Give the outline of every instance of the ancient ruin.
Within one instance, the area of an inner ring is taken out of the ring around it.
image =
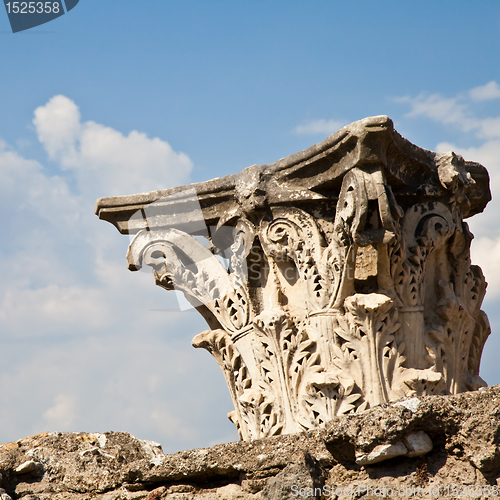
[[[413,145],[396,132],[389,117],[371,117],[348,125],[322,142],[269,165],[253,165],[240,173],[185,187],[97,200],[97,216],[114,224],[122,234],[135,234],[127,255],[129,270],[136,270],[145,265],[152,267],[156,284],[168,290],[181,290],[207,321],[210,329],[194,337],[193,346],[206,348],[216,359],[224,374],[236,409],[229,416],[245,440],[320,428],[339,415],[361,412],[380,404],[410,396],[455,394],[485,386],[478,374],[482,350],[490,330],[485,313],[479,310],[487,287],[480,267],[471,265],[469,252],[472,236],[464,220],[482,211],[490,199],[488,174],[483,166],[453,153],[438,154]]]
[[[242,441],[165,455],[158,443],[139,440],[125,432],[86,433],[78,432],[51,432],[0,445],[0,500],[53,500],[287,500],[295,498],[343,500],[396,499],[497,499],[500,494],[500,448],[498,444],[500,425],[498,404],[500,385],[453,396],[426,396],[375,407],[359,414],[337,416],[321,430],[277,436],[255,441]],[[415,444],[419,435],[428,435],[434,446],[424,455],[415,457]]]

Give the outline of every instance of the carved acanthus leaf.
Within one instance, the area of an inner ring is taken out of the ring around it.
[[[343,341],[340,349],[349,351],[349,361],[359,366],[355,373],[359,377],[356,383],[363,391],[370,406],[380,404],[388,400],[395,363],[391,358],[397,357],[399,354],[393,345],[395,332],[399,329],[400,325],[397,321],[397,311],[393,306],[392,298],[379,294],[371,294],[365,295],[357,294],[345,300],[346,314],[345,320],[334,330]],[[369,386],[370,390],[366,391]]]

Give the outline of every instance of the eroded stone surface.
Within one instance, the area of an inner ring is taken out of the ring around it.
[[[486,385],[479,376],[480,355],[490,330],[485,313],[479,310],[487,287],[481,270],[470,263],[471,234],[464,219],[482,211],[490,198],[488,175],[484,167],[451,152],[440,154],[421,149],[399,136],[389,118],[380,115],[353,123],[315,146],[269,165],[254,165],[236,175],[172,190],[97,200],[98,216],[115,224],[123,233],[136,233],[127,254],[129,268],[134,271],[145,265],[152,267],[157,286],[181,291],[206,319],[210,329],[196,336],[192,345],[208,350],[221,366],[236,409],[229,415],[244,440],[321,428],[338,415],[356,413],[399,398],[435,394],[456,394]],[[208,247],[196,238],[203,235],[210,241]],[[223,266],[220,256],[228,260],[228,267]]]
[[[407,456],[411,457],[415,457],[422,456],[426,454],[432,450],[433,446],[432,440],[430,438],[426,433],[422,431],[417,432],[406,435],[404,439],[404,443],[408,451]]]
[[[139,440],[126,433],[48,433],[0,445],[0,492],[5,500],[22,498],[26,500],[117,500],[134,499],[157,500],[163,499],[190,500],[282,499],[294,497],[292,488],[337,488],[348,489],[352,487],[424,488],[425,494],[417,497],[432,498],[429,488],[445,488],[453,485],[492,488],[500,474],[500,386],[453,396],[429,396],[420,398],[417,406],[413,400],[410,410],[402,404],[379,406],[359,414],[335,417],[324,430],[278,436],[252,441],[244,441],[164,455],[156,444]],[[426,433],[433,445],[423,456],[410,458],[407,454],[375,463],[360,464],[355,458],[400,443],[414,443]],[[29,462],[39,463],[43,468],[28,466],[29,472],[18,473],[19,467]],[[338,498],[360,498],[344,494]]]
[[[409,451],[402,441],[391,444],[384,444],[376,446],[373,450],[368,453],[357,452],[356,463],[360,465],[368,465],[378,463],[395,457],[407,455]]]

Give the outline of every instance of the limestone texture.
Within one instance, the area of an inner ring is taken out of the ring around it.
[[[324,429],[231,443],[165,455],[157,443],[139,440],[125,432],[83,433],[45,433],[0,446],[0,499],[5,500],[83,500],[90,499],[113,500],[137,499],[152,500],[226,500],[249,499],[269,500],[297,498],[371,499],[380,498],[497,498],[500,494],[500,385],[452,396],[425,396],[377,406],[361,413],[336,416]],[[397,455],[383,451],[398,449]]]

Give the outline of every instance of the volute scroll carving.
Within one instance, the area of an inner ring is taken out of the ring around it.
[[[248,326],[250,317],[248,294],[243,284],[245,280],[237,273],[229,273],[212,252],[192,236],[177,229],[172,228],[153,232],[142,231],[136,235],[129,248],[127,255],[128,267],[133,270],[140,269],[144,263],[152,268],[156,284],[168,290],[178,290],[183,292],[188,300],[196,307],[203,306],[212,316],[212,322],[215,321],[228,332],[233,334]]]
[[[122,232],[135,234],[127,255],[130,270],[136,270],[145,265],[152,268],[156,283],[167,290],[180,290],[206,319],[210,329],[196,336],[192,344],[211,353],[222,368],[235,408],[229,415],[243,440],[322,427],[337,415],[356,412],[407,396],[457,393],[485,386],[478,374],[482,349],[490,331],[487,317],[480,309],[487,285],[480,268],[470,263],[471,234],[464,219],[482,211],[490,197],[487,172],[480,164],[468,162],[454,153],[438,154],[416,147],[397,134],[387,117],[372,117],[348,126],[316,146],[269,165],[255,165],[236,175],[184,188],[196,191],[207,230],[206,244],[187,229],[192,210],[180,202],[176,225],[169,227],[157,209],[154,221],[126,220],[126,215],[156,201],[155,196],[169,196],[168,190],[135,197],[102,199],[96,204],[99,216],[114,223]]]

